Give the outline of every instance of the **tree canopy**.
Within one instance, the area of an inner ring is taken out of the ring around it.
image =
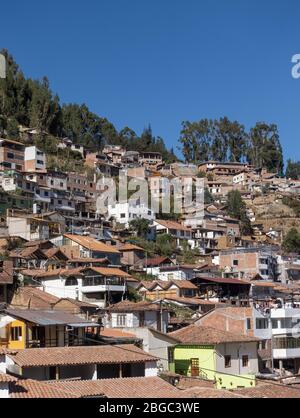
[[[259,122],[247,133],[244,126],[237,121],[231,121],[226,117],[217,120],[207,119],[202,119],[197,122],[192,122],[186,121],[182,123],[181,135],[179,140],[181,144],[183,154],[186,161],[197,163],[210,160],[225,162],[241,162],[246,161],[257,167],[265,167],[272,172],[277,172],[282,174],[283,168],[283,156],[277,126],[273,124],[268,124],[263,122]]]

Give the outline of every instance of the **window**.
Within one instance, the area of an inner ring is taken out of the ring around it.
[[[248,367],[249,365],[249,356],[247,355],[243,355],[242,358],[242,366],[244,367]]]
[[[10,159],[14,159],[14,154],[9,152],[8,154],[7,152],[7,157]]]
[[[249,318],[248,317],[246,323],[247,321],[247,330],[251,330],[251,319]]]
[[[45,163],[41,160],[37,160],[37,164],[42,165]]]
[[[233,260],[233,264],[234,266],[238,266],[239,265],[239,261],[237,260]]]
[[[231,366],[231,357],[230,355],[226,355],[224,358],[225,368],[230,368]]]
[[[78,284],[78,282],[76,278],[74,277],[69,277],[71,278],[67,278],[65,284],[65,286],[77,286]]]
[[[277,329],[280,328],[279,325],[279,320],[277,319],[272,319],[272,327],[273,329]]]
[[[18,341],[22,340],[22,327],[12,327],[10,331],[11,335],[11,341]]]
[[[126,315],[124,314],[120,315],[117,315],[117,326],[120,327],[125,327],[126,325]]]
[[[259,349],[261,350],[265,350],[267,348],[266,341],[267,340],[264,340],[260,342],[259,345]]]
[[[122,213],[120,216],[121,218],[125,218],[126,216],[126,214]]]
[[[256,319],[256,329],[267,329],[268,327],[268,319],[262,318],[258,318],[260,319]]]

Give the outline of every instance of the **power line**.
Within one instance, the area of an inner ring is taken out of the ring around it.
[[[201,367],[200,369],[204,371],[207,371],[226,376],[235,377],[249,381],[253,381],[253,379],[246,376],[233,374],[231,373],[221,372],[211,369]],[[83,337],[84,340],[98,343],[102,345],[112,345],[107,343],[91,339],[92,338]],[[282,387],[287,388],[287,386],[282,383],[276,383],[272,381],[268,381],[267,380],[268,384]],[[126,348],[122,346],[117,345],[119,349],[136,354],[138,354],[133,350],[131,350]],[[160,360],[167,361],[169,364],[169,359],[157,356],[153,356]],[[300,387],[288,386],[290,389],[299,390],[300,392]],[[187,376],[184,376],[184,377],[195,380],[199,379]],[[74,334],[72,335],[74,336],[79,337]],[[161,348],[167,348],[165,347],[158,347]]]

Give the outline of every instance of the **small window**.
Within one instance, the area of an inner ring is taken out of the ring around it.
[[[247,355],[243,355],[242,360],[242,366],[244,367],[248,367],[249,365],[249,356]]]
[[[125,218],[126,216],[127,215],[122,213],[120,216],[121,218]]]
[[[251,319],[249,318],[247,318],[247,330],[251,330]]]
[[[120,315],[117,315],[117,326],[120,327],[125,327],[126,325],[126,315],[124,314]]]
[[[233,260],[233,264],[234,266],[238,266],[239,265],[239,261],[237,260]]]
[[[75,277],[71,277],[67,279],[66,278],[65,286],[77,286],[78,284],[78,282],[76,278]]]
[[[11,330],[11,341],[18,341],[22,340],[22,327],[12,327]]]
[[[226,355],[224,359],[225,363],[225,368],[230,368],[231,366],[231,357],[230,355]]]
[[[7,153],[7,157],[10,159],[14,159],[14,154],[12,153]]]

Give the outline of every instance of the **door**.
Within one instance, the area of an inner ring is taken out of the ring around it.
[[[191,359],[191,377],[199,377],[200,372],[199,363],[199,359]]]

